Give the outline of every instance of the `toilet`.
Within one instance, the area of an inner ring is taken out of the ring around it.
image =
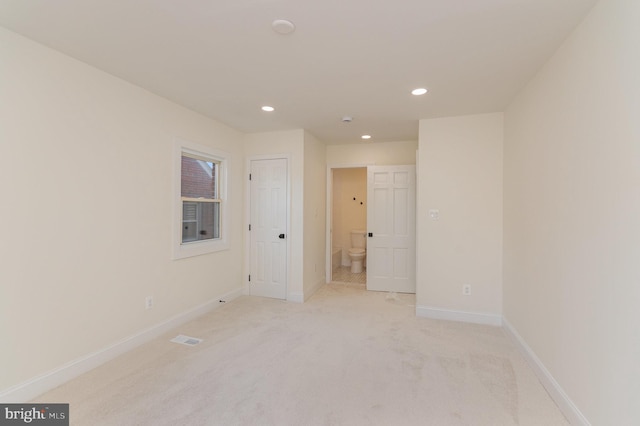
[[[351,261],[351,273],[359,273],[363,272],[363,267],[366,254],[366,239],[365,234],[367,233],[363,230],[351,230],[351,247],[348,252],[349,257]]]

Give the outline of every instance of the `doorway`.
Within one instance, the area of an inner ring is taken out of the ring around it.
[[[328,167],[327,180],[327,282],[360,282],[365,284],[367,290],[408,293],[415,293],[416,285],[416,244],[415,240],[416,220],[416,169],[416,165],[396,166],[387,166],[355,165],[351,166]],[[366,232],[366,252],[362,276],[357,276],[358,271],[351,272],[349,250],[351,246],[351,234],[353,230]],[[346,181],[341,179],[347,175]]]
[[[362,167],[332,168],[331,195],[330,229],[331,239],[331,281],[366,286],[366,256],[363,262],[363,266],[359,272],[352,272],[352,261],[349,255],[349,250],[352,246],[351,239],[351,231],[357,231],[365,234],[367,223],[367,167]]]

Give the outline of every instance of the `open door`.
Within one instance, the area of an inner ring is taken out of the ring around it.
[[[416,168],[412,164],[403,166],[369,166],[367,173],[367,269],[367,290],[409,293],[415,293],[416,289],[416,251],[415,224]]]

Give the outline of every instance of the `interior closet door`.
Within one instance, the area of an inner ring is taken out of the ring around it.
[[[251,160],[250,201],[250,279],[249,284],[250,294],[281,299],[286,299],[287,289],[287,246],[286,242],[287,206],[287,188],[288,170],[287,159]]]

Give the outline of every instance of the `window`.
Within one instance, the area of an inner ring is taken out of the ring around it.
[[[217,173],[220,168],[220,162],[209,158],[205,158],[186,152],[181,152],[181,188],[182,214],[182,243],[211,239],[220,239],[220,202],[218,185],[219,181]]]
[[[225,153],[206,147],[197,145],[183,141],[177,141],[176,146],[176,210],[174,222],[174,258],[180,258],[198,255],[227,248],[226,221],[225,177],[228,171],[229,155]]]

